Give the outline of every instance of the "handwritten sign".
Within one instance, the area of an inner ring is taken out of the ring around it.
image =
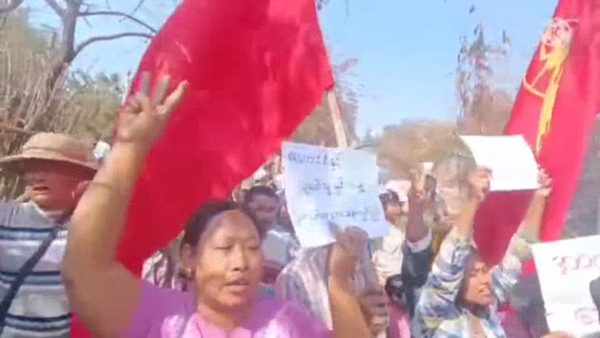
[[[529,146],[521,135],[514,136],[461,136],[461,138],[470,150],[475,160],[478,165],[485,166],[492,170],[493,174],[490,191],[499,191],[532,190],[538,189],[538,166],[532,151]]]
[[[590,294],[589,285],[593,279],[600,277],[600,235],[547,243],[537,244],[533,246],[534,257],[540,281],[541,289],[545,304],[547,321],[549,325],[550,331],[563,331],[571,333],[578,337],[583,337],[595,333],[600,333],[600,325],[597,311]]]
[[[335,240],[329,229],[329,223],[332,222],[340,226],[358,226],[365,230],[371,238],[387,235],[389,231],[378,196],[378,172],[375,156],[365,152],[349,149],[326,148],[294,143],[284,143],[282,152],[285,169],[284,183],[289,213],[295,228],[298,238],[303,247],[316,247],[331,243]]]

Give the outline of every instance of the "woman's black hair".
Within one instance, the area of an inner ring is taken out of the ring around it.
[[[236,203],[231,201],[220,200],[206,203],[195,212],[186,223],[184,228],[184,232],[181,243],[181,247],[187,244],[194,248],[196,247],[207,228],[207,226],[214,217],[224,212],[235,210],[240,210],[251,219],[258,232],[261,239],[263,238],[263,234],[258,226],[254,217],[243,207]]]

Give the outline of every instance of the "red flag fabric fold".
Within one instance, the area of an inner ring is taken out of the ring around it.
[[[541,230],[541,240],[552,241],[560,238],[569,207],[577,187],[585,152],[594,121],[600,109],[600,3],[584,0],[560,0],[551,25],[534,55],[515,102],[506,131],[508,135],[522,134],[537,154],[538,163],[548,171],[553,180],[553,192],[548,201]],[[532,192],[514,192],[506,194],[491,194],[483,204],[476,217],[475,224],[475,238],[484,259],[497,263],[503,256],[509,241],[521,222],[532,196]],[[540,124],[540,120],[550,122]]]
[[[137,88],[141,72],[150,71],[155,78],[163,74],[171,75],[173,85],[183,80],[189,81],[188,94],[168,125],[165,134],[154,146],[136,186],[118,256],[119,261],[136,274],[140,274],[143,261],[158,249],[164,246],[178,234],[189,215],[209,198],[226,198],[233,188],[257,169],[319,104],[325,91],[333,86],[333,76],[319,24],[314,0],[186,0],[179,6],[152,41],[142,59],[132,88]],[[77,323],[72,337],[87,336]]]

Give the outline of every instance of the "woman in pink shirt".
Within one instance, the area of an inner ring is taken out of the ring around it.
[[[63,266],[63,277],[73,310],[96,336],[109,337],[294,337],[369,337],[369,331],[357,300],[351,290],[351,277],[356,261],[366,246],[367,239],[364,232],[351,228],[340,232],[329,259],[331,308],[334,315],[333,332],[326,330],[324,325],[294,304],[262,297],[259,291],[263,272],[262,268],[261,235],[256,223],[248,213],[231,203],[224,202],[207,205],[197,212],[190,221],[194,228],[192,244],[184,248],[183,265],[189,269],[194,279],[194,291],[185,293],[159,288],[142,281],[128,271],[115,260],[118,242],[124,226],[128,204],[141,168],[152,144],[160,135],[170,114],[177,106],[184,94],[187,84],[183,83],[168,96],[169,81],[167,77],[156,86],[154,98],[150,100],[148,90],[139,93],[127,107],[118,131],[118,138],[102,169],[97,174],[73,214]],[[150,88],[148,74],[141,88]]]

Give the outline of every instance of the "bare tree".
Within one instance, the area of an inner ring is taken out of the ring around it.
[[[47,35],[30,24],[29,16],[30,10],[23,8],[5,17],[6,20],[0,30],[1,37],[0,42],[0,157],[18,152],[24,142],[34,133],[43,131],[69,133],[81,136],[88,136],[96,139],[111,137],[113,122],[120,109],[122,94],[124,90],[121,79],[116,75],[99,73],[92,76],[80,71],[64,71],[55,82],[55,88],[48,88],[50,74],[49,70],[57,58],[52,48],[48,53]],[[0,170],[0,200],[14,198],[23,192],[23,183],[19,177]]]
[[[156,29],[142,20],[130,14],[112,10],[93,10],[94,6],[82,0],[65,0],[59,3],[59,0],[44,0],[46,5],[59,17],[61,26],[53,36],[50,43],[51,55],[48,67],[47,86],[49,93],[53,92],[56,88],[61,78],[70,65],[83,50],[89,46],[98,42],[115,40],[130,37],[147,39],[151,39],[156,32]],[[76,34],[77,28],[81,21],[91,17],[97,17],[99,16],[109,16],[122,18],[138,25],[141,29],[134,31],[126,31],[114,34],[93,36],[81,41],[76,41]],[[5,13],[16,9],[25,2],[22,0],[13,0],[6,8]],[[138,5],[142,6],[143,1]]]
[[[94,43],[119,39],[129,37],[134,37],[147,39],[151,39],[156,30],[148,24],[126,13],[114,11],[94,11],[81,0],[65,0],[64,5],[60,5],[56,0],[45,0],[46,4],[58,15],[61,20],[62,25],[58,43],[54,47],[53,60],[51,60],[49,82],[48,84],[49,88],[54,88],[58,80],[64,72],[80,53],[87,47]],[[93,16],[118,16],[129,20],[138,24],[142,29],[138,31],[130,31],[109,35],[102,35],[90,37],[82,41],[77,42],[75,36],[79,19],[86,18]]]
[[[460,143],[456,136],[456,127],[453,122],[441,121],[422,120],[420,121],[403,122],[399,124],[385,127],[382,134],[376,139],[378,161],[380,165],[387,167],[391,172],[394,178],[404,178],[408,177],[408,169],[413,168],[416,164],[424,162],[438,162],[449,156],[452,152],[460,147]]]
[[[511,101],[506,93],[501,94],[493,88],[492,79],[494,73],[492,65],[494,58],[507,56],[508,39],[503,31],[503,44],[497,45],[486,43],[483,24],[478,24],[474,30],[474,37],[472,41],[465,36],[461,37],[461,45],[458,55],[458,62],[456,72],[456,92],[460,110],[458,120],[462,132],[473,134],[498,134],[497,130],[490,132],[485,122],[495,120],[488,115],[495,113],[492,108],[495,100]],[[505,101],[499,103],[505,106]],[[510,113],[510,103],[508,109]]]
[[[337,100],[340,107],[341,118],[349,143],[357,140],[356,129],[355,127],[358,108],[358,93],[356,87],[346,79],[352,70],[360,61],[356,58],[349,58],[333,66],[334,76],[336,78],[335,91]],[[296,130],[291,138],[295,142],[311,144],[323,146],[335,147],[337,143],[335,135],[332,131],[334,128],[329,105],[325,96],[321,103],[303,122]]]
[[[502,42],[498,44],[491,44],[486,41],[484,25],[480,23],[474,27],[472,39],[465,35],[460,37],[460,48],[457,57],[457,62],[455,86],[459,109],[458,121],[459,129],[462,133],[473,134],[501,134],[509,117],[513,98],[507,93],[495,89],[492,82],[494,71],[493,62],[508,55],[508,50],[510,46],[510,40],[505,31],[502,31]],[[477,10],[476,4],[472,4],[469,9],[469,14],[474,14]]]
[[[5,3],[0,1],[0,14],[10,13],[11,12],[17,9],[24,1],[25,0],[9,0]]]

